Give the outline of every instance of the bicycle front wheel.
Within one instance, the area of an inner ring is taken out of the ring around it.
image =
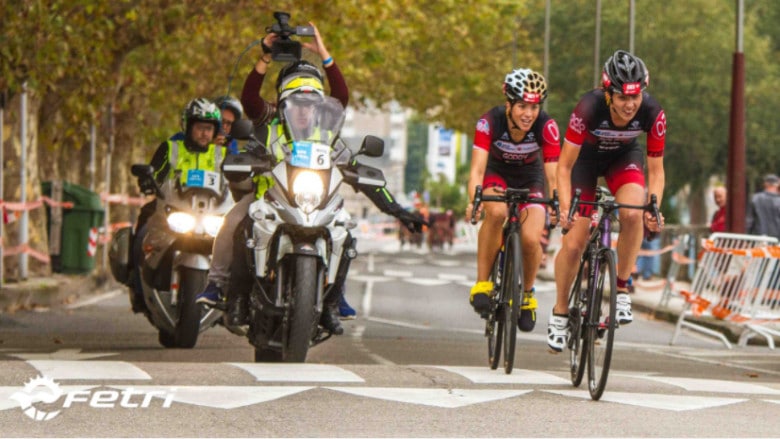
[[[587,303],[582,300],[583,297],[588,297],[584,294],[587,289],[586,283],[588,275],[587,264],[582,261],[576,277],[569,294],[569,335],[568,344],[570,359],[570,373],[573,386],[577,387],[581,384],[584,373],[587,360],[587,351],[584,347],[585,326],[584,321],[587,317],[586,309]]]
[[[488,342],[489,365],[492,370],[496,370],[500,361],[503,329],[502,308],[500,300],[500,294],[494,291],[491,295],[491,299],[490,304],[491,310],[486,322],[485,332]],[[500,266],[503,258],[500,252],[494,263],[491,278],[495,288],[500,288],[501,277],[500,272]]]
[[[519,233],[513,232],[508,235],[505,244],[505,255],[502,273],[501,301],[504,309],[503,315],[504,343],[504,369],[506,374],[511,374],[514,363],[517,329],[520,304],[520,280],[522,276],[522,260]]]
[[[593,293],[589,314],[588,333],[586,339],[588,354],[588,364],[589,390],[592,400],[600,400],[606,385],[611,359],[615,330],[617,326],[616,315],[616,300],[617,288],[616,283],[617,277],[614,252],[610,249],[602,249],[598,255],[595,288],[591,289]]]

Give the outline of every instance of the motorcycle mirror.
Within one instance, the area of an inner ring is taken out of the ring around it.
[[[140,177],[146,176],[147,177],[151,177],[154,172],[154,167],[150,165],[146,164],[135,164],[131,166],[131,172],[133,176]]]
[[[235,139],[242,140],[250,140],[254,139],[254,126],[251,120],[245,119],[241,119],[234,122],[231,128],[231,137]]]
[[[384,150],[384,140],[378,137],[372,135],[368,135],[364,138],[358,153],[370,157],[382,157]]]

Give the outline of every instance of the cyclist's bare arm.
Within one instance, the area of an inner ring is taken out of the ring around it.
[[[560,224],[562,228],[567,229],[571,227],[567,213],[569,212],[572,198],[571,179],[572,169],[581,149],[567,141],[564,141],[559,160],[557,165],[556,178],[559,200],[560,198],[560,210],[564,213],[560,219]],[[575,222],[579,215],[576,212],[572,219]]]
[[[467,187],[467,193],[469,197],[469,203],[466,208],[466,218],[470,218],[472,215],[474,196],[476,186],[482,185],[489,156],[489,152],[480,148],[472,148],[472,156],[469,181]],[[477,212],[476,217],[479,218],[483,207],[480,205]]]

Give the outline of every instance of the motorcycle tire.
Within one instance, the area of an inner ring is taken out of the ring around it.
[[[282,358],[284,362],[305,362],[307,354],[318,320],[319,316],[316,312],[316,297],[321,295],[321,291],[318,295],[317,288],[324,288],[324,269],[319,265],[316,257],[308,256],[298,256],[293,259],[293,273],[286,280],[289,284],[291,311],[287,336],[283,343]]]
[[[179,348],[193,348],[196,344],[200,330],[201,312],[201,307],[195,301],[196,296],[204,289],[207,283],[207,272],[202,270],[196,270],[184,267],[180,267],[180,281],[178,306],[179,312],[177,324],[174,332],[175,340],[175,346]]]

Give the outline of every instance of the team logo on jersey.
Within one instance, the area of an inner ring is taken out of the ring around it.
[[[483,118],[478,121],[476,128],[477,131],[485,134],[489,134],[490,132],[490,128],[489,124],[487,120]]]
[[[569,129],[573,130],[576,134],[581,134],[585,131],[586,127],[584,122],[582,118],[573,113],[570,118]]]
[[[640,127],[640,122],[636,120],[632,121],[629,127],[629,129],[639,129]]]
[[[545,125],[545,129],[547,132],[551,141],[555,143],[559,143],[559,140],[560,136],[557,124],[556,124],[551,120]]]
[[[625,169],[623,170],[630,171],[638,171],[642,172],[642,171],[636,164],[632,163],[623,168]]]
[[[666,131],[666,121],[665,114],[662,110],[658,116],[656,121],[654,125],[654,130],[656,138],[664,138]]]

